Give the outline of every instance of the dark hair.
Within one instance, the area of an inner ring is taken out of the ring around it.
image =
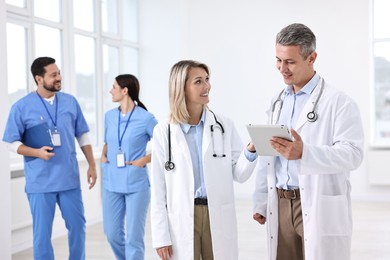
[[[41,76],[43,77],[46,72],[45,67],[48,65],[55,63],[55,59],[50,57],[40,57],[36,59],[35,59],[32,64],[31,67],[31,72],[33,76],[35,82],[37,83],[35,76]]]
[[[138,106],[139,106],[147,110],[147,109],[143,103],[139,100],[139,97],[140,87],[138,79],[134,76],[130,74],[120,74],[122,75],[118,75],[115,79],[120,87],[123,89],[123,88],[127,88],[128,90],[128,94],[133,101],[137,102]]]

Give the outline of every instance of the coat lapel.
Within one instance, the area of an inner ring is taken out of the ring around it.
[[[313,111],[313,108],[316,101],[319,95],[321,87],[320,84],[322,81],[322,79],[321,79],[313,91],[313,92],[310,97],[310,98],[303,108],[296,125],[295,128],[296,131],[300,131],[298,130],[304,126],[307,122],[308,124],[307,115],[308,113]],[[315,112],[319,111],[318,110],[318,105],[317,103],[317,108]],[[320,102],[322,100],[318,100],[320,104]]]
[[[190,153],[186,139],[184,134],[181,128],[180,124],[171,124],[171,142],[172,156],[182,156],[184,157],[184,161],[189,163],[191,167],[189,168],[192,169],[192,160],[190,154]]]
[[[205,118],[205,122],[203,131],[203,135],[202,152],[203,158],[205,158],[207,153],[210,153],[209,150],[212,149],[212,141],[211,136],[210,127],[215,124],[215,119],[212,113],[207,109],[205,111],[206,115]]]

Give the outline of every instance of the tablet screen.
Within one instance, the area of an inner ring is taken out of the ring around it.
[[[292,140],[291,134],[287,126],[283,125],[256,125],[248,124],[247,128],[250,138],[256,149],[257,155],[270,156],[279,156],[280,154],[270,145],[270,141],[273,136],[281,137],[288,140]]]

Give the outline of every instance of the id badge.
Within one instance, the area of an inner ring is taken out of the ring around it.
[[[120,151],[118,151],[117,156],[117,167],[125,167],[125,156],[124,152]]]
[[[52,137],[53,145],[56,147],[61,146],[61,142],[60,133],[56,131],[53,134],[52,132]]]

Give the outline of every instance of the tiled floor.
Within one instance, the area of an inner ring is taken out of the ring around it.
[[[386,260],[390,259],[390,202],[353,202],[354,222],[354,231],[352,245],[352,260]],[[251,201],[238,199],[237,204],[238,230],[239,238],[240,260],[267,260],[266,234],[265,226],[261,226],[252,220]],[[96,260],[115,259],[107,242],[103,234],[101,223],[87,227],[86,260]],[[66,236],[53,240],[53,244],[56,256],[56,260],[63,260],[68,259],[68,252]],[[145,242],[146,244],[145,260],[158,259],[154,249],[151,248],[150,226],[148,221],[146,228]],[[13,255],[12,260],[32,260],[32,250],[29,249]]]

